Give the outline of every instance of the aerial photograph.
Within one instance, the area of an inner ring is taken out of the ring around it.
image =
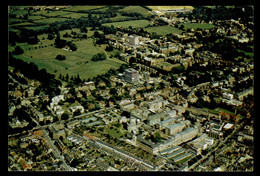
[[[8,5],[8,82],[8,112],[7,128],[8,140],[6,155],[8,171],[96,171],[195,172],[238,172],[249,173],[254,172],[254,115],[254,5],[169,6],[139,5],[20,5]]]

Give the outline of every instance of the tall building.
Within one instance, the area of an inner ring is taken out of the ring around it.
[[[126,69],[125,72],[124,77],[125,75],[125,79],[127,82],[131,82],[132,83],[138,81],[139,73],[138,71],[132,68],[128,68],[130,69]]]
[[[132,45],[138,45],[139,43],[139,36],[138,36],[134,34],[135,35],[131,35],[127,38],[129,39],[129,44]]]

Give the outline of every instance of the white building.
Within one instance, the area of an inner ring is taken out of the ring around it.
[[[139,36],[135,35],[130,35],[129,37],[128,35],[129,44],[132,45],[138,45],[139,43]]]
[[[232,100],[234,97],[234,95],[229,93],[223,92],[225,93],[222,93],[223,98],[230,100]]]

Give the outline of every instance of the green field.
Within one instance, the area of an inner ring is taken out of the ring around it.
[[[63,17],[70,18],[77,18],[84,17],[88,17],[88,14],[84,13],[71,13],[63,15]]]
[[[177,28],[166,25],[164,26],[157,26],[145,28],[146,31],[150,33],[154,32],[159,35],[163,35],[164,36],[168,34],[173,33],[181,34],[183,31]],[[204,23],[206,24],[202,23],[204,24],[198,23],[185,23],[183,24],[184,26],[184,30],[186,30],[190,28],[193,28],[195,30],[198,28],[206,29],[210,29],[215,26],[212,24]]]
[[[122,27],[126,27],[126,28],[130,26],[132,26],[134,28],[140,27],[144,27],[148,25],[149,23],[149,21],[147,20],[133,20],[129,21],[117,22],[109,23],[105,23],[102,25],[114,25],[114,27],[120,26]]]
[[[106,73],[110,68],[115,68],[115,69],[119,68],[122,63],[123,62],[111,59],[107,59],[103,61],[95,62],[91,61],[92,56],[100,52],[104,52],[104,50],[98,47],[93,45],[93,42],[91,38],[86,39],[88,40],[77,41],[73,41],[77,46],[77,51],[72,52],[62,49],[56,48],[53,46],[49,46],[41,48],[35,49],[28,49],[32,45],[24,44],[19,45],[25,49],[24,54],[17,56],[19,58],[25,61],[30,62],[34,62],[40,69],[45,68],[49,72],[55,74],[57,77],[60,74],[64,75],[68,74],[71,76],[76,76],[78,73],[82,79],[86,79],[91,78],[98,75]],[[66,56],[66,60],[62,61],[56,60],[55,57],[59,54]],[[46,39],[45,39],[46,42],[52,42]]]
[[[91,6],[86,6],[88,5],[84,6],[85,5],[81,6],[73,6],[69,8],[63,10],[66,11],[72,11],[76,12],[80,10],[90,10],[97,9],[105,7],[106,6],[93,6],[95,5]]]
[[[193,28],[195,30],[198,28],[206,29],[210,29],[214,27],[214,25],[213,24],[205,23],[187,23],[183,24],[184,26],[184,30],[186,30],[190,28]]]
[[[173,33],[181,34],[182,32],[182,30],[177,29],[177,28],[166,25],[167,26],[158,26],[145,28],[144,30],[150,33],[154,32],[159,35],[163,35],[164,36],[168,34]]]
[[[124,8],[119,10],[119,11],[126,12],[136,12],[141,14],[146,17],[147,16],[151,15],[151,13],[146,9],[140,6],[128,6]]]
[[[180,9],[185,9],[183,8],[188,9],[193,9],[193,7],[191,6],[146,6],[148,7],[155,11],[156,10],[160,10],[158,11],[165,10]]]
[[[123,125],[121,124],[119,124],[119,127],[114,126],[117,124],[111,124],[107,126],[106,126],[104,130],[104,133],[108,134],[113,137],[116,138],[120,138],[127,132],[124,128],[123,130]]]
[[[49,23],[47,24],[55,22],[64,21],[69,20],[65,18],[45,18],[47,19],[35,20],[36,23]]]
[[[63,10],[54,11],[45,10],[41,11],[37,11],[31,14],[38,16],[43,16],[52,17],[63,16],[67,14],[69,14],[72,12],[68,12]]]

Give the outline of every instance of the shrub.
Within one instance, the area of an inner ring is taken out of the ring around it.
[[[57,55],[55,59],[60,60],[61,61],[66,59],[67,58],[63,55],[59,55],[61,54]]]

